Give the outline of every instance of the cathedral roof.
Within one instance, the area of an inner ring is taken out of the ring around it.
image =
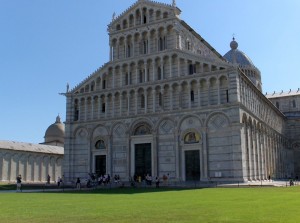
[[[230,44],[231,50],[227,52],[224,56],[225,59],[229,62],[234,63],[232,64],[237,64],[240,66],[246,66],[255,67],[255,66],[249,57],[243,52],[237,49],[238,48],[238,44],[235,40],[234,37]]]
[[[54,146],[37,144],[27,143],[11,141],[0,141],[0,149],[13,150],[17,151],[34,152],[39,153],[56,154],[63,155],[64,153],[64,148],[59,146]]]
[[[266,93],[265,96],[268,98],[278,98],[283,97],[296,96],[300,95],[300,88],[298,88],[298,90],[291,91],[293,90],[291,90],[287,92],[280,91],[282,92],[275,92],[275,91],[272,93],[268,93],[270,94]]]

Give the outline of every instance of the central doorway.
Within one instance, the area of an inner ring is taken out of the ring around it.
[[[106,173],[106,155],[96,155],[95,158],[95,172],[98,176],[101,175],[105,175]]]
[[[137,176],[141,176],[142,178],[143,179],[145,175],[149,174],[150,175],[152,174],[151,161],[151,143],[144,143],[142,144],[135,144],[135,173]]]
[[[199,181],[200,179],[200,161],[199,150],[192,150],[188,151],[185,151],[185,171],[186,181]]]

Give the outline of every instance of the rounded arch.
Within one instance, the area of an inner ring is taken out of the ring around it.
[[[247,118],[248,120],[247,115],[246,113],[243,113],[241,122],[247,125],[248,123],[248,121]]]
[[[201,133],[198,129],[194,128],[189,128],[181,132],[180,137],[181,142],[185,144],[189,144],[200,143],[202,141],[202,137]]]
[[[203,125],[203,123],[199,117],[195,115],[189,115],[182,117],[178,123],[178,128],[180,131],[184,131],[186,129],[193,128],[198,129],[202,127]]]
[[[92,130],[92,134],[91,134],[93,139],[99,136],[100,135],[105,136],[109,135],[109,131],[107,127],[103,125],[100,124],[98,125]]]
[[[151,132],[153,132],[153,124],[151,120],[146,118],[142,118],[135,120],[131,125],[129,129],[130,129],[130,135],[134,135],[137,128],[143,124],[147,125],[150,129]]]

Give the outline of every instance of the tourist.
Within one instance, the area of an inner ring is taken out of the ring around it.
[[[159,182],[159,177],[157,176],[155,181],[156,187],[157,188],[159,188],[160,180]]]
[[[167,186],[167,182],[168,178],[164,173],[163,178],[163,182],[164,186]]]
[[[103,176],[101,174],[98,178],[98,185],[100,186],[102,184],[103,180]]]
[[[58,177],[57,182],[57,186],[60,187],[61,179],[62,178]]]
[[[22,179],[21,175],[18,175],[17,179],[16,177],[17,185],[17,191],[21,191],[21,188],[22,184],[21,186],[22,180]]]
[[[146,181],[146,185],[150,185],[151,187],[152,183],[152,176],[148,174],[147,174],[145,179]]]
[[[47,184],[50,184],[50,180],[51,178],[49,174],[48,173],[47,180]]]
[[[78,176],[76,183],[76,187],[79,191],[81,189],[81,185],[80,178]]]
[[[110,178],[111,178],[109,174],[107,176],[106,183],[109,184],[110,184]]]

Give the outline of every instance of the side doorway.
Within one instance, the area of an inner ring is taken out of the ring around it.
[[[200,181],[200,157],[199,150],[187,150],[189,151],[185,151],[185,175],[186,181]]]
[[[106,173],[106,155],[96,155],[95,158],[95,172],[98,176],[101,175],[105,175]]]

